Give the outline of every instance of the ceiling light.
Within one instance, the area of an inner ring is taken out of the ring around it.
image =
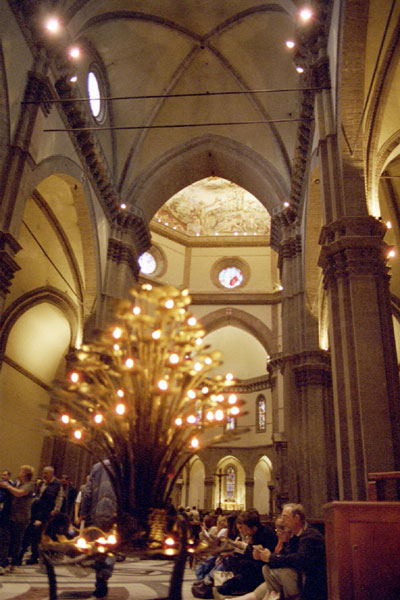
[[[307,7],[303,7],[299,12],[300,19],[305,23],[309,21],[313,16],[313,11],[309,8]]]
[[[52,33],[56,33],[60,28],[60,24],[58,18],[54,17],[48,19],[45,26],[48,31]]]
[[[69,53],[70,57],[76,59],[80,57],[80,49],[77,47],[72,47],[71,49],[70,47]]]
[[[286,40],[285,45],[286,43],[287,48],[291,49],[295,47],[295,42],[292,40]]]

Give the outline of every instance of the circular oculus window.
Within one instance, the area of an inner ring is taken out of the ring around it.
[[[145,276],[160,277],[164,274],[167,268],[167,260],[165,255],[163,251],[156,245],[152,245],[150,249],[142,253],[138,258],[138,264],[140,268],[140,273]]]
[[[218,275],[218,279],[222,286],[226,288],[231,289],[237,287],[241,285],[243,281],[243,272],[237,267],[233,266],[224,268],[220,271]]]
[[[145,252],[139,256],[138,262],[142,273],[148,275],[152,274],[156,271],[157,263],[155,257],[149,252]]]
[[[244,287],[250,279],[250,269],[248,264],[242,259],[238,257],[224,257],[214,263],[211,269],[211,279],[216,286],[230,290],[240,287]]]

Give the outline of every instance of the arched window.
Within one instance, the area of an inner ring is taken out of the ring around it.
[[[266,432],[266,400],[264,395],[260,394],[256,400],[256,432]]]
[[[236,427],[236,419],[233,417],[228,416],[225,428],[227,430],[234,430]]]
[[[236,486],[237,476],[235,467],[233,465],[229,465],[225,470],[225,476],[226,474],[225,481],[225,502],[236,502]]]

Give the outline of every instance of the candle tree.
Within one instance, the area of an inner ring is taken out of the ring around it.
[[[69,358],[67,378],[54,384],[52,410],[47,425],[53,435],[61,436],[81,445],[98,460],[108,459],[105,465],[108,470],[117,496],[119,517],[125,524],[132,518],[137,531],[143,532],[149,511],[166,508],[174,485],[192,455],[206,446],[238,435],[238,429],[225,429],[227,419],[238,417],[242,403],[232,391],[233,375],[211,375],[221,363],[221,354],[204,344],[205,331],[188,308],[191,300],[187,290],[182,291],[170,286],[155,287],[145,284],[131,290],[133,300],[121,300],[116,311],[114,324],[98,334],[95,340],[74,351]],[[217,436],[206,430],[217,426],[220,430]]]

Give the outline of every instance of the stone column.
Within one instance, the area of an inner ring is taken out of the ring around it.
[[[14,257],[21,248],[17,240],[26,198],[20,197],[20,187],[23,180],[29,154],[28,150],[31,140],[33,130],[39,108],[38,104],[24,104],[21,110],[15,136],[2,165],[0,181],[0,314],[3,310],[5,298],[11,285],[14,273],[20,269]],[[47,66],[46,60],[38,60],[36,66],[38,70],[29,72],[24,97],[24,102],[35,102],[49,98],[48,80],[40,71],[46,70]],[[51,107],[42,103],[42,109],[47,115]]]
[[[280,512],[282,507],[285,502],[288,502],[289,497],[287,475],[287,453],[288,445],[286,440],[282,439],[280,435],[276,434],[274,437],[274,445],[276,456],[276,475],[275,498],[275,508],[276,512]]]
[[[324,275],[324,286],[328,297],[330,324],[330,340],[332,357],[339,499],[365,500],[367,496],[367,472],[391,471],[400,469],[400,393],[390,300],[388,270],[386,264],[387,246],[382,240],[385,230],[384,224],[372,217],[344,217],[324,227],[321,237],[322,248],[320,262]]]
[[[249,477],[246,477],[245,484],[245,509],[248,510],[254,507],[254,479]]]
[[[285,501],[300,502],[304,505],[308,514],[313,517],[321,517],[323,504],[335,497],[335,449],[333,435],[333,413],[331,409],[330,364],[329,355],[318,348],[317,324],[307,313],[304,285],[303,259],[302,244],[298,225],[289,209],[283,213],[281,219],[281,238],[279,257],[279,266],[281,274],[282,289],[282,355],[269,361],[269,369],[281,371],[284,405],[284,423],[280,430],[274,432],[274,439],[277,452],[277,503],[281,506]]]
[[[215,481],[214,477],[210,476],[206,477],[205,476],[204,484],[205,488],[204,493],[204,510],[209,511],[213,510],[213,490],[215,482]]]
[[[129,297],[129,292],[132,287],[137,284],[137,280],[139,273],[139,267],[137,262],[138,256],[138,246],[134,229],[128,226],[124,223],[114,222],[108,242],[107,260],[102,297],[102,305],[98,313],[98,321],[97,326],[102,327],[113,319],[114,310],[115,306],[120,299]]]
[[[388,269],[386,263],[387,246],[383,241],[385,230],[383,223],[368,214],[365,192],[363,148],[361,142],[349,147],[347,139],[356,140],[362,111],[364,47],[365,39],[359,35],[354,47],[354,32],[348,27],[350,22],[358,27],[366,17],[365,7],[360,2],[347,2],[343,8],[346,15],[341,49],[344,60],[340,74],[341,105],[333,109],[332,92],[329,88],[329,64],[322,43],[308,56],[309,84],[322,88],[315,95],[315,114],[318,137],[318,151],[323,192],[324,226],[320,237],[321,251],[319,263],[323,270],[324,286],[328,300],[330,327],[329,333],[332,362],[337,467],[339,498],[343,500],[365,500],[367,496],[367,472],[390,471],[400,469],[400,391],[391,310]]]

